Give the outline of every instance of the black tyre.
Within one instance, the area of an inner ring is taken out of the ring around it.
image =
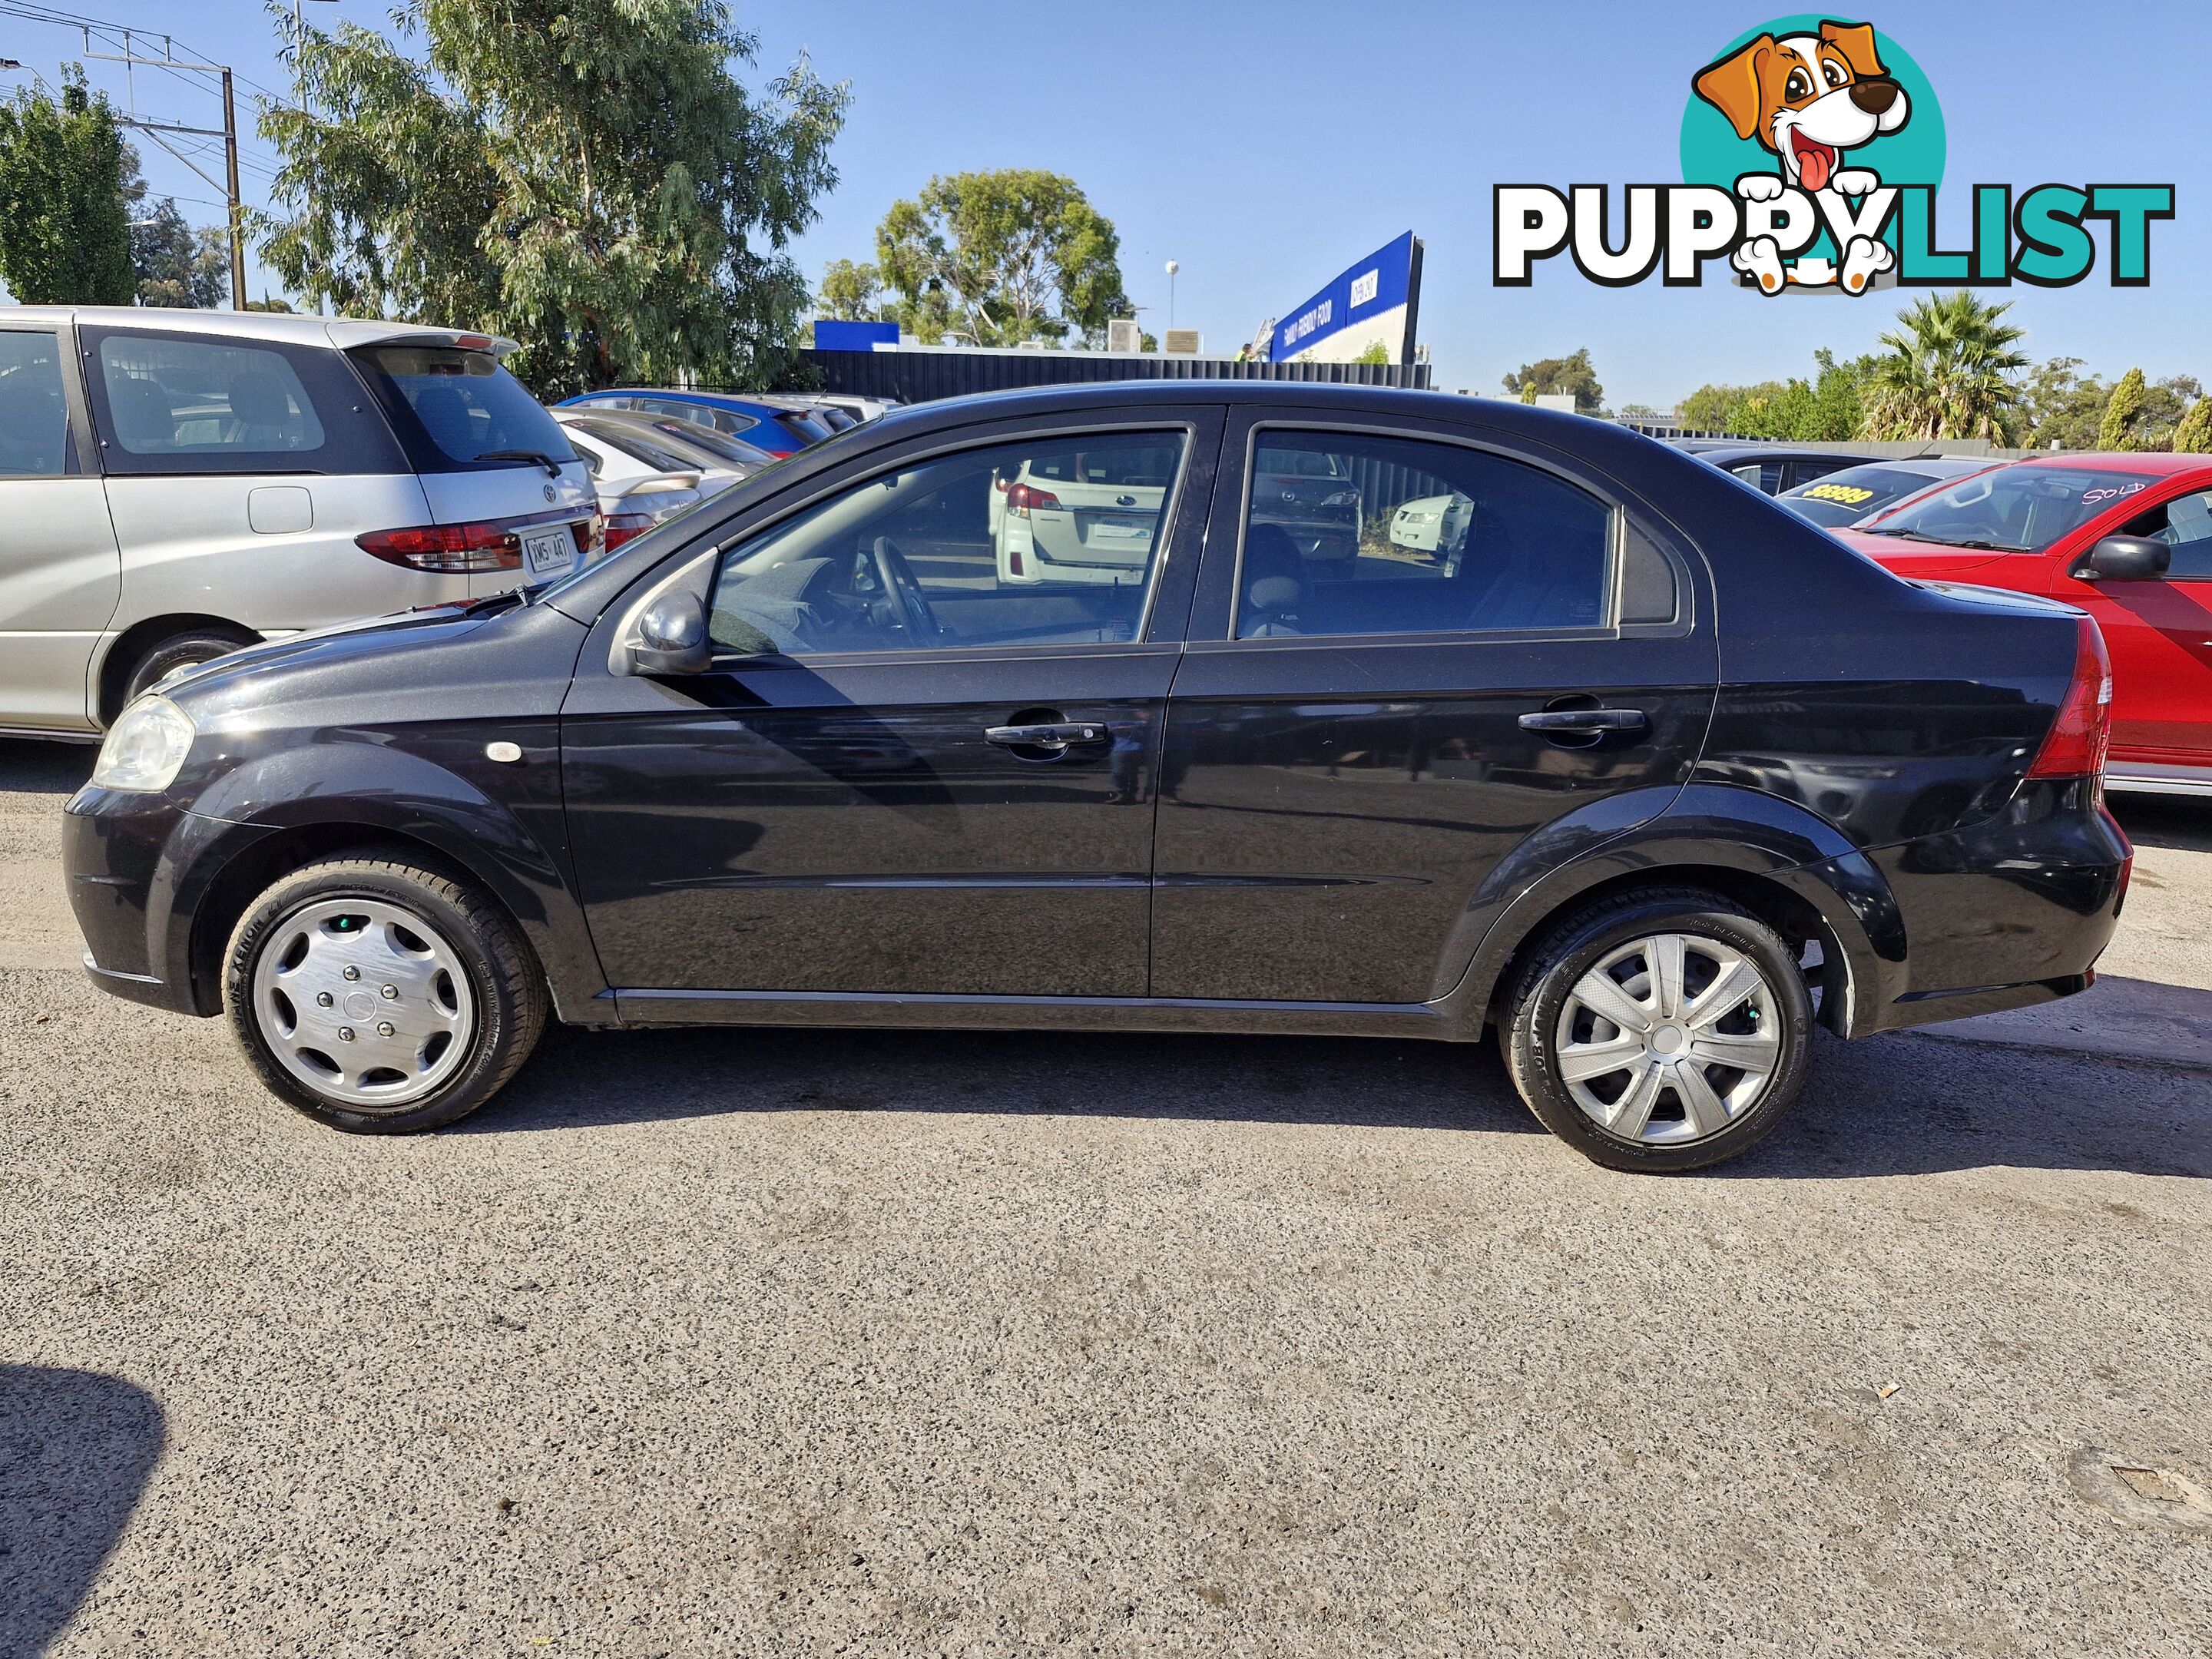
[[[1795,954],[1770,927],[1729,901],[1702,890],[1667,890],[1616,896],[1569,917],[1551,933],[1512,984],[1499,1027],[1508,1070],[1522,1098],[1547,1128],[1601,1165],[1626,1171],[1672,1172],[1706,1167],[1740,1155],[1769,1133],[1798,1097],[1809,1065],[1814,1011]]]
[[[256,900],[234,929],[226,960],[225,1004],[239,1041],[267,1088],[318,1121],[349,1133],[398,1133],[441,1127],[477,1109],[508,1081],[533,1049],[547,1020],[548,996],[534,954],[505,912],[471,886],[441,872],[366,851],[319,860],[279,879]]]
[[[176,635],[161,641],[139,656],[124,683],[118,710],[179,669],[194,667],[256,642],[252,635],[210,629],[199,629]]]

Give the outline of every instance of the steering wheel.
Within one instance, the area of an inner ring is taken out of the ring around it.
[[[888,537],[878,536],[872,543],[872,556],[878,579],[888,593],[894,594],[906,617],[905,630],[920,641],[935,641],[944,631],[905,556]]]

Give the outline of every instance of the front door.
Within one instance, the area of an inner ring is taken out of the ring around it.
[[[1264,425],[1231,427],[1190,644],[1171,699],[1159,789],[1152,991],[1154,996],[1413,1005],[1448,994],[1474,943],[1465,921],[1502,859],[1567,814],[1624,829],[1664,809],[1695,760],[1716,700],[1717,665],[1711,607],[1695,556],[1565,463],[1487,446],[1350,430],[1271,415]],[[1342,525],[1357,551],[1343,560],[1310,527]],[[1328,480],[1310,500],[1293,481]]]
[[[701,580],[719,653],[712,672],[648,678],[611,672],[594,637],[563,713],[563,782],[578,881],[609,981],[642,1003],[690,997],[700,1018],[752,993],[976,997],[1144,996],[1146,989],[1152,817],[1140,785],[1155,768],[1164,704],[1177,659],[1182,605],[1157,603],[1164,580],[1195,562],[1220,415],[1192,408],[1032,431],[886,463],[724,541]],[[1007,561],[1012,541],[1036,552],[1039,517],[1056,553],[1110,547],[1112,558]],[[1085,516],[1079,544],[1059,518]]]
[[[2166,500],[2101,532],[2155,538],[2170,545],[2170,566],[2163,580],[2081,580],[2076,574],[2087,556],[2086,546],[2054,571],[2053,596],[2087,610],[2100,623],[2111,657],[2114,684],[2112,751],[2116,762],[2147,766],[2212,767],[2212,490],[2198,488]]]
[[[81,408],[75,413],[66,343],[53,330],[0,330],[0,726],[43,731],[86,731],[93,727],[87,678],[94,647],[115,612],[120,590],[120,559],[101,479],[88,461],[93,452]]]

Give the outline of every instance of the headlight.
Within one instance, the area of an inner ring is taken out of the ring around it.
[[[161,791],[175,780],[197,732],[190,718],[166,697],[147,694],[132,702],[108,731],[89,781],[94,787],[122,791]]]

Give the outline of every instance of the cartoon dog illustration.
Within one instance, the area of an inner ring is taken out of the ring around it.
[[[1694,92],[1728,118],[1740,138],[1753,138],[1780,160],[1779,173],[1747,173],[1737,180],[1736,191],[1748,202],[1778,198],[1785,186],[1861,198],[1881,185],[1874,171],[1844,167],[1844,152],[1904,127],[1910,115],[1909,99],[1880,61],[1872,26],[1823,21],[1815,33],[1759,36],[1727,58],[1705,67],[1693,77]],[[1838,280],[1825,260],[1802,261],[1785,273],[1778,246],[1771,235],[1748,239],[1732,258],[1736,268],[1755,276],[1765,293],[1778,293],[1788,281],[1814,287]],[[1875,272],[1890,267],[1893,252],[1876,237],[1853,236],[1843,252],[1840,282],[1848,292],[1862,293]]]

